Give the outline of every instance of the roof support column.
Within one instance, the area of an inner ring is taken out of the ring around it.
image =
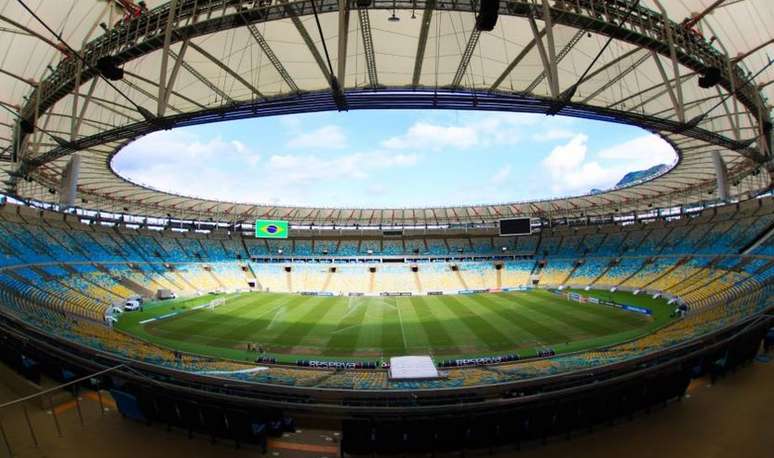
[[[347,50],[350,12],[348,0],[339,0],[338,29],[337,77],[339,82],[342,87],[345,86],[346,65],[347,57]]]
[[[544,45],[540,36],[537,25],[534,18],[534,14],[528,14],[528,19],[539,54],[544,67],[544,70],[549,81],[549,87],[552,97],[556,98],[559,94],[553,82],[553,76],[547,53]],[[546,25],[546,29],[544,30],[548,35],[548,25]]]
[[[429,32],[429,28],[434,10],[435,0],[427,0],[426,2],[421,21],[420,31],[415,58],[412,80],[412,86],[415,87],[419,85],[426,46]]]
[[[555,43],[553,33],[553,22],[551,14],[551,9],[548,0],[542,0],[544,18],[548,51],[548,60],[551,78],[549,80],[552,96],[556,98],[560,93],[557,66],[557,58],[555,48]]]
[[[669,47],[673,70],[673,75],[675,79],[677,106],[679,109],[677,112],[678,118],[681,122],[685,122],[685,114],[682,109],[683,103],[682,83],[679,71],[679,65],[674,44],[674,38],[672,34],[672,30],[669,24],[669,19],[665,9],[659,0],[653,0],[655,4],[662,14],[662,18],[666,40]]]
[[[92,80],[82,107],[79,114],[73,117],[73,123],[71,136],[71,140],[75,141],[83,122],[87,108],[92,99],[93,94],[97,83],[99,78],[92,78]]]
[[[158,97],[157,114],[160,118],[164,116],[168,99],[166,92],[167,92],[167,72],[169,53],[175,15],[177,0],[170,0],[169,5],[169,12],[165,29],[164,42],[162,51],[160,72],[158,90],[159,88]]]
[[[661,62],[659,55],[652,51],[650,52],[655,62],[664,83],[664,86],[671,100],[673,107],[678,116],[678,118],[681,122],[685,121],[684,107],[682,103],[682,100],[677,97],[671,83]],[[675,78],[675,84],[679,84],[679,78]]]
[[[178,56],[178,58],[175,62],[170,76],[166,83],[166,87],[164,90],[164,95],[163,106],[165,110],[168,107],[170,96],[173,92],[174,85],[184,58],[185,53],[188,48],[188,40],[184,40],[182,44]],[[160,87],[165,83],[162,79],[160,82]],[[163,112],[158,115],[163,116]]]

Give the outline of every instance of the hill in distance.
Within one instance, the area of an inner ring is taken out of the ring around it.
[[[644,170],[634,171],[626,173],[614,187],[620,187],[628,185],[639,180],[653,176],[662,172],[668,167],[666,164],[659,164]],[[592,189],[590,194],[597,194],[603,192],[603,190],[597,189]]]

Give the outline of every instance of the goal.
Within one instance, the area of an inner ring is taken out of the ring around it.
[[[226,303],[226,299],[224,298],[219,298],[213,300],[207,304],[205,308],[210,309],[208,310],[213,310],[217,307],[222,305]]]

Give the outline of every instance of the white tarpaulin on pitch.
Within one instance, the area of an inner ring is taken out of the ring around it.
[[[405,356],[401,357],[392,357],[390,360],[390,379],[423,379],[438,378],[439,374],[432,360],[429,356]]]

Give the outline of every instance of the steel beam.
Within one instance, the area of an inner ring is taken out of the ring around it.
[[[173,29],[174,21],[176,17],[175,12],[177,4],[177,0],[170,0],[169,5],[169,12],[167,17],[164,35],[164,39],[161,57],[160,73],[158,87],[158,98],[157,115],[161,117],[165,114],[168,98],[166,94],[168,83],[167,78],[169,51]]]
[[[258,98],[266,100],[266,98],[260,91],[249,82],[230,67],[199,46],[190,42],[189,46],[205,57],[252,92],[252,94]]]
[[[332,76],[323,57],[320,53],[296,11],[295,6],[286,0],[277,0],[284,5],[286,11],[298,32],[311,54],[325,78],[331,86],[332,91],[336,89],[333,86]]]
[[[417,44],[417,48],[415,56],[412,80],[412,86],[417,87],[420,81],[424,57],[429,31],[430,22],[431,24],[435,4],[435,0],[426,1],[424,10],[422,15],[420,27],[420,32]]]
[[[532,39],[519,53],[511,62],[491,86],[489,90],[493,91],[497,90],[502,83],[512,72],[518,65],[529,53],[535,46],[538,40],[542,39],[546,32],[545,28],[539,32],[537,36]]]
[[[467,43],[462,55],[453,79],[451,85],[452,88],[456,88],[460,87],[462,80],[469,65],[469,63],[472,57],[481,34],[481,31],[474,26],[468,38]]]
[[[247,26],[248,30],[280,76],[285,81],[291,92],[298,93],[300,90],[289,73],[274,52],[265,38],[258,29],[255,24],[248,24]]]
[[[564,59],[585,34],[586,32],[582,29],[577,31],[568,43],[560,51],[560,53],[553,58],[554,66],[553,64],[552,73],[557,71],[556,65]],[[530,94],[546,77],[546,73],[544,70],[539,76],[535,78],[531,84],[523,91]]]
[[[372,33],[369,14],[368,10],[364,8],[360,8],[358,11],[358,15],[363,44],[370,87],[375,88],[379,86]]]
[[[540,33],[533,15],[529,14],[528,19],[539,54],[544,69],[543,71],[549,80],[549,89],[552,97],[557,98],[559,94],[556,88],[552,81],[553,77],[550,63],[546,50],[541,38],[539,36]],[[548,32],[546,29],[546,35]]]
[[[177,55],[174,51],[170,50],[170,55],[177,60],[182,61],[182,67],[186,69],[189,73],[211,90],[223,100],[230,104],[236,103],[232,98],[194,68],[184,60],[181,56]]]
[[[347,49],[349,30],[350,9],[348,0],[339,0],[338,29],[338,41],[337,64],[337,75],[338,81],[341,86],[345,86],[346,67],[347,59]]]

